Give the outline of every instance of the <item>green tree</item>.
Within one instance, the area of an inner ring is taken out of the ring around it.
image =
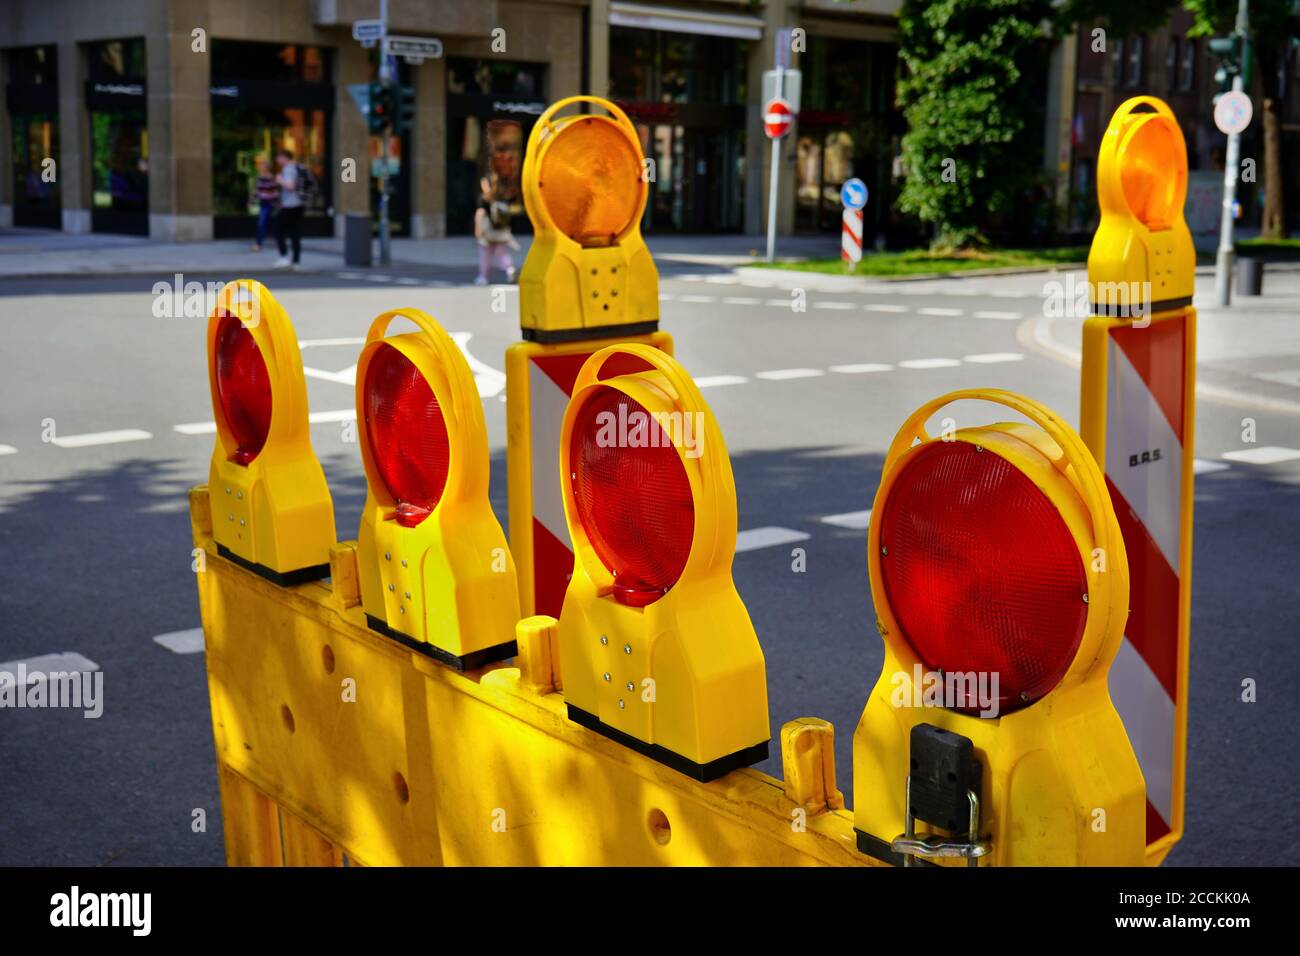
[[[1024,66],[1043,62],[1046,26],[1053,22],[1052,0],[904,0],[899,15],[900,58],[904,67],[898,83],[898,97],[908,128],[902,139],[906,178],[898,205],[933,227],[932,249],[964,249],[985,245],[989,216],[1007,213],[1039,176],[1039,152],[1033,140],[1039,132],[1031,121],[1041,110],[1043,89]]]
[[[1263,99],[1259,104],[1263,131],[1264,153],[1262,165],[1265,203],[1261,223],[1261,234],[1264,238],[1283,239],[1288,232],[1282,166],[1283,161],[1281,128],[1286,108],[1285,100],[1288,84],[1283,73],[1290,58],[1290,47],[1296,35],[1300,13],[1294,0],[1251,0],[1249,7],[1250,37]],[[1184,0],[1184,5],[1195,17],[1194,34],[1224,34],[1233,29],[1238,6],[1237,0]]]

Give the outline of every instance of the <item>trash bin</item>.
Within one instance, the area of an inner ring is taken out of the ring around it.
[[[367,214],[347,214],[345,218],[344,255],[346,266],[372,266],[372,217]]]
[[[1262,293],[1262,279],[1264,263],[1262,259],[1251,257],[1240,257],[1237,262],[1237,280],[1238,294],[1242,295],[1257,296]]]

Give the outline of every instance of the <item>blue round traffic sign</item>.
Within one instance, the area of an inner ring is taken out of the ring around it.
[[[868,189],[865,183],[859,178],[850,178],[844,182],[841,188],[841,199],[844,206],[850,209],[863,209],[868,201]]]

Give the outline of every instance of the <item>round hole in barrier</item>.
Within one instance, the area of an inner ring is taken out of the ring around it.
[[[657,808],[652,808],[648,814],[647,823],[650,835],[657,845],[664,846],[671,841],[671,825],[665,813]]]
[[[282,704],[280,708],[280,713],[282,721],[287,730],[290,734],[294,733],[296,728],[294,716],[287,704]]]
[[[410,799],[409,787],[405,778],[401,772],[395,772],[393,778],[394,788],[399,802],[406,805]]]
[[[327,644],[322,647],[322,660],[325,672],[333,674],[335,668],[335,656],[332,647]]]

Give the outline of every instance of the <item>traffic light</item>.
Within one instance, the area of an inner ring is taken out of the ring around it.
[[[937,398],[918,409],[899,430],[887,454],[868,532],[868,562],[878,629],[884,641],[885,662],[854,737],[854,817],[859,849],[882,860],[912,864],[917,858],[1003,865],[1140,865],[1144,859],[1144,780],[1123,725],[1107,693],[1107,674],[1121,641],[1128,605],[1128,572],[1124,544],[1100,470],[1079,437],[1054,413],[1028,399],[1001,390],[967,390]],[[932,437],[924,426],[940,409],[963,399],[999,403],[1030,421],[954,429]]]
[[[298,339],[287,315],[265,287],[254,280],[244,279],[225,285],[208,322],[207,343],[210,387],[217,435],[210,466],[209,491],[215,540],[221,555],[281,585],[293,585],[328,575],[329,550],[335,541],[333,508],[325,477],[310,443],[306,389]]]
[[[1227,36],[1211,38],[1208,43],[1209,53],[1223,61],[1216,70],[1214,76],[1218,90],[1215,97],[1216,102],[1221,94],[1232,91],[1235,77],[1242,75],[1242,89],[1249,92],[1253,73],[1251,44],[1248,38],[1239,33],[1232,33]]]
[[[659,315],[657,271],[640,232],[640,221],[646,205],[650,175],[635,126],[616,105],[598,97],[576,96],[557,101],[542,114],[530,133],[521,177],[526,208],[536,234],[520,275],[521,332],[526,340],[548,343],[607,335],[631,336],[656,331]],[[558,117],[559,111],[579,103],[597,105],[609,115],[574,114]]]
[[[755,631],[730,575],[737,531],[735,485],[721,433],[690,375],[667,353],[646,344],[619,344],[597,351],[581,367],[560,431],[560,471],[566,519],[576,558],[559,620],[560,671],[569,718],[686,774],[705,781],[766,758],[769,736],[764,658]]]
[[[1148,316],[1191,304],[1195,270],[1195,248],[1182,210],[1187,190],[1187,151],[1182,131],[1170,108],[1158,98],[1141,96],[1128,99],[1118,108],[1103,137],[1098,160],[1098,196],[1102,217],[1088,257],[1089,286],[1094,314],[1121,317]]]
[[[464,354],[439,324],[420,310],[402,309],[382,314],[372,324],[356,370],[356,395],[359,438],[368,487],[358,539],[361,598],[369,627],[457,669],[466,671],[515,655],[514,628],[520,616],[515,568],[503,532],[488,501],[489,456],[482,401]],[[419,331],[386,336],[391,321],[401,318],[414,323]]]
[[[393,88],[395,103],[393,114],[393,132],[396,136],[415,127],[415,91],[413,87],[408,85],[401,85]]]
[[[373,135],[380,135],[393,124],[394,107],[393,96],[393,87],[377,81],[369,83],[369,108],[367,116],[369,132]]]

